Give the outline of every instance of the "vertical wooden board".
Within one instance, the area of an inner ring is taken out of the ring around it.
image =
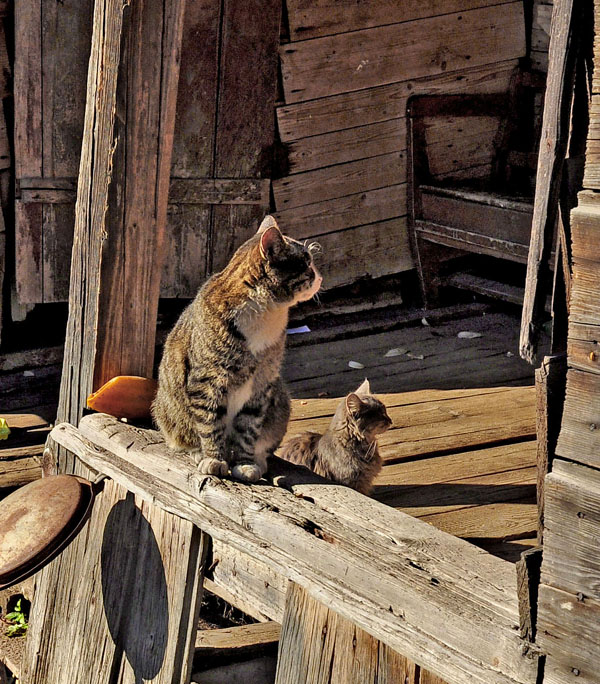
[[[221,2],[217,0],[202,0],[198,2],[187,2],[184,20],[180,74],[176,110],[176,116],[171,176],[175,178],[207,178],[213,176],[215,145],[219,58],[219,47]],[[161,297],[192,297],[206,276],[208,253],[208,246],[212,223],[212,208],[208,205],[170,205],[168,212],[168,220],[164,246],[165,254],[162,276]]]
[[[70,203],[59,203],[53,204],[47,203],[42,205],[43,273],[43,299],[44,303],[65,301],[68,299],[71,255],[68,247],[72,244],[73,238],[75,206]]]
[[[374,684],[384,682],[411,682],[409,677],[415,673],[409,662],[348,620],[343,618],[310,597],[301,587],[292,583],[288,592],[279,645],[276,684]]]
[[[204,543],[200,531],[190,523],[136,499],[123,488],[109,480],[95,502],[92,516],[85,529],[70,547],[38,576],[38,583],[44,577],[59,577],[54,594],[36,591],[24,665],[26,682],[76,682],[80,684],[104,684],[109,681],[121,684],[137,684],[143,680],[166,684],[184,684],[188,681],[196,629],[197,610],[201,593],[201,577]]]
[[[15,252],[17,295],[21,303],[33,303],[42,301],[43,291],[42,227],[42,204],[25,202],[19,200],[15,201],[15,222],[16,230],[15,241],[16,254]]]
[[[211,206],[207,205],[170,204],[168,209],[167,226],[163,248],[165,254],[161,278],[161,298],[186,298],[194,296],[206,277],[207,241],[212,214]]]
[[[108,238],[102,264],[102,291],[100,299],[100,319],[104,324],[99,328],[94,369],[94,387],[98,387],[115,375],[128,374],[152,376],[154,362],[156,321],[160,284],[174,128],[183,20],[184,0],[163,4],[144,0],[125,7],[125,47],[120,64],[117,111],[116,126],[118,138],[110,190],[112,195],[106,221]]]
[[[186,3],[182,41],[180,76],[177,96],[175,130],[173,142],[172,168],[171,175],[175,178],[206,178],[212,175],[215,138],[215,123],[217,99],[220,5],[220,0],[199,0]]]
[[[414,663],[403,656],[380,641],[379,646],[378,677],[377,684],[419,684],[419,668]]]
[[[59,178],[74,177],[78,175],[86,95],[86,82],[92,31],[93,0],[64,0],[59,3],[52,0],[42,0],[42,48],[43,156],[42,176]]]
[[[17,178],[40,176],[42,167],[42,89],[41,0],[21,0],[15,4],[15,52],[14,75],[15,137],[15,169]]]
[[[422,77],[430,76],[524,56],[525,42],[523,7],[520,1],[410,22],[390,25],[356,31],[350,36],[343,34],[283,45],[280,51],[286,104]]]
[[[281,13],[281,0],[251,0],[242,4],[231,0],[223,0],[222,36],[214,177],[219,178],[268,178],[271,174],[275,119],[274,107],[277,87],[277,51],[279,40]],[[227,262],[236,248],[255,232],[261,219],[270,207],[261,205],[239,206],[214,206],[210,271],[220,270]]]

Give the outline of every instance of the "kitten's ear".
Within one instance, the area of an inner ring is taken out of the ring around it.
[[[259,234],[264,233],[267,229],[272,227],[279,228],[277,222],[273,216],[267,214],[263,220],[260,225],[257,232]]]
[[[275,261],[285,246],[285,242],[283,236],[276,225],[268,228],[262,233],[260,240],[260,251],[262,258],[271,261]]]
[[[370,385],[370,384],[367,378],[365,378],[365,379],[361,385],[355,391],[356,394],[363,394],[361,395],[371,394]]]
[[[363,403],[360,398],[356,393],[350,393],[346,398],[346,410],[352,414],[356,414],[360,412]]]

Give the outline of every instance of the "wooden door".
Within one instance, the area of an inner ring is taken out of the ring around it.
[[[236,247],[255,231],[262,216],[269,210],[271,152],[274,138],[274,113],[281,6],[280,0],[249,0],[241,4],[230,0],[187,0],[175,133],[167,233],[161,288],[162,297],[192,297],[208,274],[223,267]],[[23,303],[61,302],[68,298],[75,197],[82,134],[93,5],[93,0],[21,0],[15,5],[16,43],[15,55],[16,273],[18,298]]]

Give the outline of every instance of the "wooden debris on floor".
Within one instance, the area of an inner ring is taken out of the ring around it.
[[[534,380],[533,368],[518,357],[518,321],[516,316],[500,312],[484,313],[479,315],[429,326],[419,324],[397,330],[320,344],[310,344],[310,334],[306,334],[306,343],[302,346],[288,350],[284,374],[293,398],[311,398],[323,396],[341,396],[357,388],[364,378],[368,376],[374,393],[399,392],[417,389],[477,388],[498,385],[532,385]],[[459,332],[475,332],[481,335],[471,339],[459,338]],[[349,361],[360,362],[365,368],[355,370],[348,366]],[[392,349],[404,351],[396,356],[385,356]]]

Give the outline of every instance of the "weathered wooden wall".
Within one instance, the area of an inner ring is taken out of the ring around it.
[[[383,1],[357,4],[348,0],[329,1],[286,0],[290,39],[280,47],[284,103],[277,108],[278,133],[287,147],[289,167],[285,176],[272,182],[275,205],[281,224],[289,233],[301,239],[315,239],[323,245],[322,267],[326,288],[348,283],[362,276],[380,276],[413,268],[406,231],[406,131],[405,116],[407,99],[415,93],[504,92],[517,59],[525,54],[525,28],[522,2],[495,3],[488,0],[445,0],[429,3]],[[433,172],[439,176],[482,175],[489,173],[497,121],[485,121],[483,127],[473,127],[469,121],[446,119],[427,132]]]
[[[597,76],[600,45],[596,36],[594,74],[584,184],[585,190],[579,194],[579,204],[571,214],[573,272],[569,319],[567,388],[561,430],[552,471],[545,479],[544,544],[538,611],[538,641],[547,656],[544,684],[587,683],[598,682],[600,655],[600,550],[598,543],[600,532],[600,310],[598,303],[600,296],[600,186],[597,181],[598,156],[597,133],[600,127],[600,116],[595,103],[600,96],[600,83]],[[600,19],[600,2],[595,1],[595,26]]]
[[[280,0],[255,0],[243,3],[213,0],[189,2],[186,15],[174,147],[168,223],[162,282],[162,297],[192,297],[208,273],[222,267],[236,246],[254,232],[269,207],[270,161],[274,138],[273,110],[276,94],[277,62],[281,5]],[[93,0],[22,0],[16,5],[15,132],[17,194],[16,207],[16,265],[17,291],[21,303],[65,301],[68,296],[76,182],[80,154],[91,31]]]
[[[431,3],[378,1],[357,6],[351,1],[289,0],[285,5],[284,39],[279,51],[282,85],[276,109],[278,132],[286,151],[277,155],[280,177],[273,181],[274,206],[286,231],[300,239],[315,238],[323,245],[322,267],[327,288],[351,282],[364,275],[379,276],[412,268],[406,229],[406,157],[405,112],[407,99],[412,93],[505,91],[517,59],[525,54],[525,27],[522,1],[440,0]],[[260,216],[270,208],[271,163],[275,133],[275,107],[281,0],[257,0],[242,4],[224,0],[190,1],[185,26],[167,235],[161,290],[164,297],[191,297],[208,273],[223,267],[235,247],[255,229]],[[17,168],[16,235],[17,293],[22,303],[65,301],[67,297],[77,169],[79,159],[90,39],[92,0],[21,0],[16,7],[15,147]],[[485,174],[489,168],[497,122],[467,132],[464,121],[448,120],[428,133],[434,170],[439,176]]]

